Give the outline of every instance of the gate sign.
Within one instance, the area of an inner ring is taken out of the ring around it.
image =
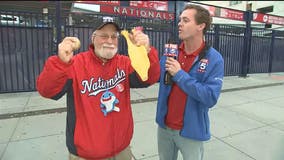
[[[220,17],[230,19],[243,21],[244,19],[244,12],[240,11],[234,10],[229,9],[221,8],[220,13]]]
[[[209,5],[188,2],[188,4],[192,4],[199,5],[208,10],[211,16],[216,17],[224,18],[228,19],[235,20],[243,21],[244,19],[244,12],[242,11],[230,9],[217,7]]]
[[[120,5],[120,1],[110,1],[112,0],[106,1],[100,1],[96,0],[94,1],[76,1],[76,3],[81,3],[92,4],[96,4],[111,5],[118,5],[119,6]]]
[[[105,5],[101,5],[100,8],[101,13],[107,13],[117,15],[115,14],[124,15],[135,17],[150,18],[155,18],[165,20],[174,20],[174,13],[166,12],[162,11],[150,10],[138,8],[129,7],[117,6]]]
[[[266,14],[258,13],[253,13],[253,21],[265,23],[271,24],[284,25],[284,17],[274,16]]]
[[[168,1],[147,1],[143,0],[145,1],[130,1],[129,6],[131,7],[144,8],[163,11],[168,11]]]

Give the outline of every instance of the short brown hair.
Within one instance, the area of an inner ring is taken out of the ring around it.
[[[192,4],[188,4],[184,7],[183,11],[189,9],[195,9],[197,12],[195,16],[195,20],[197,24],[200,24],[205,23],[205,27],[203,31],[203,34],[205,34],[208,29],[209,31],[210,27],[210,26],[212,22],[212,17],[210,15],[209,11],[203,7],[199,5]]]

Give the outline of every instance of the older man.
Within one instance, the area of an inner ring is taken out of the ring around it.
[[[91,37],[92,43],[87,51],[73,55],[73,51],[78,43],[75,37],[67,37],[59,44],[58,51],[58,55],[52,56],[48,58],[44,67],[37,80],[37,88],[40,94],[45,97],[57,100],[67,93],[67,114],[66,141],[67,147],[70,153],[69,159],[81,159],[106,159],[129,160],[133,157],[129,146],[133,135],[133,121],[130,100],[130,87],[148,86],[156,82],[159,78],[159,74],[160,70],[157,50],[149,45],[149,37],[140,30],[136,31],[129,37],[134,44],[144,45],[148,51],[148,57],[151,64],[148,73],[148,80],[143,82],[132,66],[130,58],[123,55],[117,54],[118,46],[118,38],[120,33],[120,29],[117,23],[107,18],[100,26],[96,27]]]

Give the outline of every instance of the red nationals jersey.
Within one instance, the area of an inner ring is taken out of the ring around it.
[[[122,55],[116,54],[113,58],[106,62],[101,61],[95,54],[92,44],[87,51],[74,55],[69,65],[61,61],[58,56],[52,56],[48,58],[42,71],[37,79],[37,91],[44,97],[58,100],[67,92],[67,112],[66,141],[67,147],[70,153],[89,159],[101,159],[111,157],[125,149],[130,143],[133,133],[133,121],[130,100],[130,87],[139,87],[138,83],[145,87],[158,81],[160,73],[160,68],[158,54],[155,48],[152,48],[148,55],[151,65],[148,74],[149,79],[142,83],[132,67],[129,57]]]

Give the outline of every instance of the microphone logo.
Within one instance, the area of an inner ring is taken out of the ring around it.
[[[178,54],[178,51],[177,46],[178,48],[177,44],[165,44],[165,46],[164,55],[168,57],[172,57],[176,59]]]

